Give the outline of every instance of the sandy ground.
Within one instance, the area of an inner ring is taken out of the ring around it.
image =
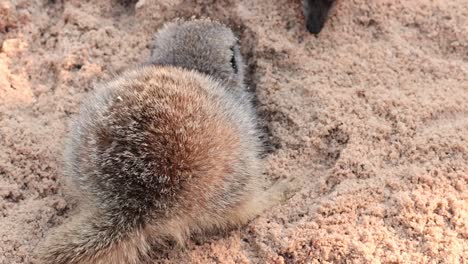
[[[344,0],[339,2],[324,30],[318,38],[305,33],[300,3],[296,0],[147,0],[137,10],[133,1],[100,0],[92,1],[70,0],[0,0],[0,263],[34,263],[33,251],[36,245],[47,233],[70,217],[70,206],[62,193],[61,152],[68,122],[76,113],[81,97],[94,88],[92,84],[146,60],[149,55],[149,45],[154,32],[166,21],[178,16],[202,14],[221,20],[233,27],[242,40],[243,51],[249,62],[250,86],[257,93],[259,109],[270,137],[271,148],[267,158],[267,173],[270,178],[297,178],[304,186],[287,201],[267,212],[244,228],[222,236],[213,237],[200,246],[192,242],[186,251],[173,250],[155,255],[156,263],[468,263],[468,0],[382,0],[378,1]]]

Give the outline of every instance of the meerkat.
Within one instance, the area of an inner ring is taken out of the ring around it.
[[[133,264],[147,262],[152,247],[165,247],[170,243],[183,247],[190,237],[218,230],[226,230],[242,226],[280,199],[287,187],[281,183],[267,189],[262,173],[264,165],[259,155],[262,149],[255,111],[243,81],[244,64],[240,54],[238,40],[231,30],[222,24],[208,19],[170,21],[156,35],[150,60],[146,64],[128,71],[97,87],[82,106],[79,116],[72,126],[65,152],[65,171],[66,185],[78,200],[78,213],[52,233],[39,248],[39,259],[46,264],[68,264],[83,263],[108,264],[123,263]]]
[[[309,32],[315,34],[319,34],[323,28],[326,21],[328,17],[329,12],[333,6],[336,0],[302,0],[303,5],[304,15],[306,19],[306,27]]]

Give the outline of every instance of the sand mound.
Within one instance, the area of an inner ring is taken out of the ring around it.
[[[61,151],[68,121],[76,113],[81,97],[92,89],[92,84],[148,59],[150,41],[154,32],[164,22],[175,17],[201,14],[222,20],[232,26],[241,37],[244,54],[248,57],[251,87],[255,91],[272,147],[267,157],[268,167],[267,176],[271,178],[296,178],[303,182],[303,188],[286,202],[274,208],[242,229],[223,236],[213,237],[199,245],[192,243],[186,252],[174,251],[156,253],[155,262],[192,263],[379,263],[462,263],[468,259],[468,6],[467,0],[373,1],[340,1],[318,39],[305,32],[299,0],[221,0],[215,1],[147,0],[135,10],[135,1],[101,0],[97,1],[25,0],[2,0],[0,7],[0,263],[34,263],[32,253],[37,243],[54,227],[65,221],[70,215],[70,205],[63,195],[61,185]]]

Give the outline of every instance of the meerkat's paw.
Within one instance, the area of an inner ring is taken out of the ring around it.
[[[286,179],[281,179],[277,181],[270,187],[266,190],[266,192],[269,197],[268,201],[269,200],[278,203],[283,203],[287,201],[289,199],[300,189],[301,183],[297,178],[288,178]]]

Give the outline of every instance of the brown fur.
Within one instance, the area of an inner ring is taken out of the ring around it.
[[[219,57],[207,57],[203,65],[180,65],[164,59],[164,52],[154,48],[152,64],[129,71],[97,88],[82,107],[79,118],[73,125],[65,153],[65,173],[67,185],[78,199],[80,212],[53,233],[40,248],[41,263],[71,264],[76,263],[139,263],[146,261],[153,245],[166,246],[170,240],[182,246],[191,235],[232,228],[241,226],[278,200],[283,189],[274,188],[264,192],[264,184],[261,179],[263,164],[259,156],[262,146],[250,97],[242,83],[242,59],[236,57],[234,61],[240,65],[228,70],[233,60],[232,47],[237,45],[237,41],[230,30],[220,24],[206,20],[182,22],[168,27],[175,32],[171,35],[158,34],[156,38],[160,46],[178,45],[181,40],[192,41],[195,49],[199,44],[210,51],[204,54],[216,54],[213,49],[218,50]],[[192,26],[198,30],[196,34],[201,34],[204,27],[208,28],[207,35],[229,40],[210,46],[192,37]],[[198,53],[186,52],[175,56],[190,57],[199,62]],[[217,64],[224,64],[220,73],[216,71]],[[209,68],[209,60],[214,60],[213,69]],[[209,77],[206,71],[213,72]]]

